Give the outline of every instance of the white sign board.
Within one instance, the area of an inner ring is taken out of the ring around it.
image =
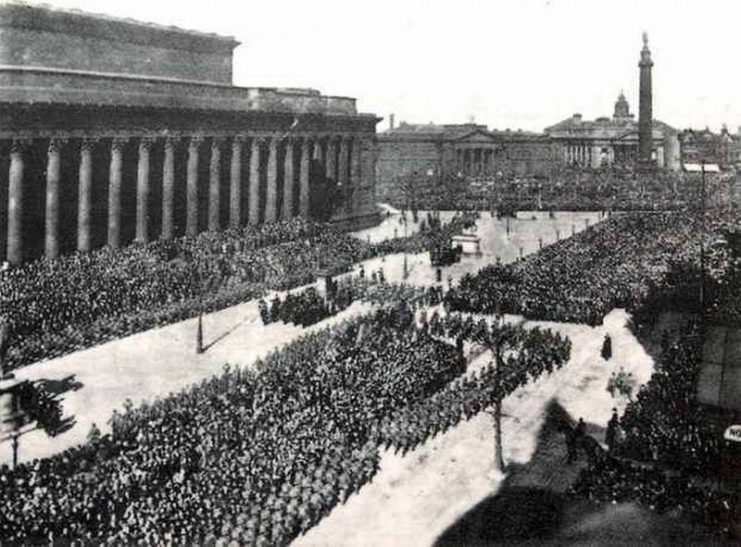
[[[724,435],[724,439],[737,442],[741,442],[741,424],[735,424],[730,426],[725,430]]]

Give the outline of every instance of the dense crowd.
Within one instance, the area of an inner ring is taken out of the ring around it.
[[[438,337],[453,339],[466,339],[496,353],[496,346],[500,346],[501,358],[490,363],[478,372],[455,381],[433,395],[414,404],[399,409],[381,422],[376,437],[386,447],[392,446],[405,452],[464,420],[469,419],[513,392],[516,388],[536,379],[545,373],[550,374],[569,360],[571,348],[570,340],[548,330],[530,329],[506,324],[499,326],[486,321],[452,314],[441,317],[434,310],[429,320],[423,316],[422,329]]]
[[[270,290],[284,290],[314,282],[317,270],[341,272],[358,262],[375,256],[402,251],[413,252],[427,249],[436,238],[460,230],[465,220],[462,216],[436,230],[374,244],[364,242],[331,226],[296,219],[217,232],[200,233],[196,238],[183,237],[172,241],[160,240],[145,245],[135,244],[119,250],[103,248],[91,253],[77,253],[54,260],[41,259],[0,273],[0,322],[7,324],[9,339],[5,367],[11,368],[85,348],[112,339],[195,316],[201,311],[211,311],[261,296]]]
[[[641,465],[625,460],[607,458],[595,462],[583,472],[573,490],[574,494],[599,502],[615,503],[626,502],[639,502],[645,507],[660,514],[679,511],[681,515],[706,526],[725,539],[738,538],[741,501],[736,494],[721,492],[682,474],[673,473],[651,466]]]
[[[530,379],[561,365],[569,356],[570,342],[547,331],[510,326],[495,327],[469,318],[434,314],[427,321],[421,312],[399,300],[366,316],[305,336],[257,363],[255,372],[226,367],[224,374],[176,395],[112,416],[112,432],[51,458],[0,471],[0,542],[65,542],[75,539],[96,543],[183,543],[212,544],[218,540],[258,545],[283,545],[310,527],[369,480],[375,473],[382,444],[407,448],[481,410]],[[499,340],[507,339],[511,345],[495,383],[491,366],[478,375],[452,382],[466,368],[461,353],[447,339],[464,337],[482,342],[484,333]]]
[[[695,209],[701,201],[702,179],[700,173],[685,173],[661,171],[645,173],[615,169],[589,169],[565,167],[544,177],[505,175],[459,179],[452,177],[442,185],[418,188],[413,197],[398,189],[387,188],[381,199],[399,208],[437,209],[442,207],[453,210],[472,210],[527,211],[542,210],[565,211],[661,211]],[[711,207],[727,207],[732,199],[732,185],[736,176],[731,173],[706,173],[706,204]]]
[[[112,433],[92,443],[51,458],[0,471],[0,536],[3,542],[66,542],[75,537],[95,543],[111,540],[123,544],[208,543],[218,538],[239,537],[240,544],[285,544],[373,476],[379,455],[369,438],[371,426],[397,408],[425,398],[448,383],[456,375],[458,357],[453,347],[421,334],[410,321],[411,311],[383,310],[370,319],[349,321],[334,329],[311,334],[266,358],[255,373],[233,370],[179,394],[112,418]]]
[[[574,491],[591,499],[610,502],[638,501],[658,512],[680,509],[683,513],[728,537],[738,537],[738,523],[741,516],[741,500],[738,495],[718,490],[714,477],[726,475],[731,477],[730,466],[736,466],[735,474],[740,470],[730,442],[723,440],[722,433],[695,399],[701,359],[701,340],[697,326],[689,323],[678,334],[676,341],[670,344],[668,335],[663,338],[661,358],[657,360],[655,371],[650,380],[639,392],[636,399],[629,404],[619,424],[626,435],[611,453],[611,457],[594,463],[581,477]]]
[[[621,421],[621,425],[625,432],[625,439],[621,444],[617,453],[635,460],[656,462],[676,469],[684,469],[694,473],[715,475],[721,471],[722,431],[712,426],[701,406],[696,401],[697,384],[702,360],[702,341],[696,325],[689,325],[680,332],[677,342],[669,343],[669,337],[663,337],[661,358],[656,361],[655,371],[650,380],[638,393],[636,399],[629,404]]]
[[[468,275],[446,296],[450,306],[455,310],[491,313],[497,312],[521,314],[531,318],[594,324],[599,324],[603,316],[614,308],[637,309],[651,295],[666,288],[669,272],[678,264],[698,264],[700,254],[700,237],[709,238],[709,232],[703,232],[696,217],[678,212],[619,214],[570,238],[556,243],[512,264],[487,266],[474,275]]]

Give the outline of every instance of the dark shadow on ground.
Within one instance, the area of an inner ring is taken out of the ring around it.
[[[59,424],[54,430],[51,434],[51,436],[56,437],[68,431],[73,428],[76,423],[76,418],[73,416],[70,416],[63,418]]]
[[[634,503],[612,504],[600,504],[576,497],[569,492],[591,457],[604,457],[604,452],[595,440],[588,436],[578,451],[576,462],[568,464],[564,431],[566,427],[572,427],[576,420],[553,400],[548,407],[545,422],[539,433],[537,447],[530,461],[523,465],[508,465],[506,478],[497,494],[485,499],[471,509],[445,531],[435,542],[435,546],[522,545],[658,545],[717,544],[715,537],[706,529],[689,523],[676,516],[657,514]],[[600,428],[597,424],[587,424],[587,434]]]
[[[215,345],[219,342],[227,337],[239,327],[242,323],[240,322],[229,329],[217,337],[209,343],[203,346],[203,350],[204,352]]]
[[[437,546],[458,545],[483,545],[495,543],[515,543],[530,542],[537,543],[551,537],[562,527],[565,502],[563,478],[578,475],[578,462],[568,466],[565,461],[567,455],[563,432],[564,428],[571,425],[572,421],[564,409],[552,401],[548,406],[546,420],[539,433],[537,449],[529,463],[523,465],[511,464],[507,469],[508,474],[497,495],[488,497],[470,510],[440,536],[436,542]]]

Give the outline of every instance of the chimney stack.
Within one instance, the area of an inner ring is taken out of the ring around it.
[[[392,112],[389,116],[389,129],[393,130],[395,127],[395,116]]]

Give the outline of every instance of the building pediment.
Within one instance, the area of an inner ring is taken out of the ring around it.
[[[487,132],[481,131],[473,131],[457,138],[455,142],[462,143],[492,143],[497,141],[494,136]]]

